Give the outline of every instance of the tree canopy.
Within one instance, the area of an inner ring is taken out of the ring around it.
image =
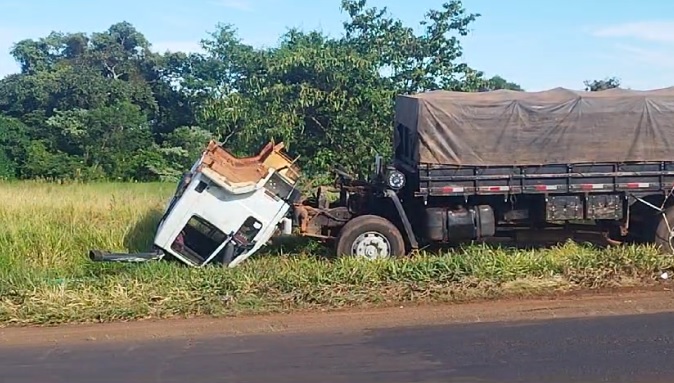
[[[620,87],[621,83],[619,79],[615,77],[609,77],[599,80],[588,80],[584,81],[585,89],[587,91],[599,91],[611,89]]]
[[[173,180],[194,161],[208,140],[217,139],[238,155],[250,155],[270,139],[283,140],[309,176],[321,177],[336,163],[356,172],[365,170],[375,154],[390,155],[391,146],[394,95],[440,89],[471,92],[498,89],[522,90],[518,85],[498,76],[489,78],[463,61],[460,40],[481,15],[468,12],[458,0],[447,1],[438,9],[429,10],[419,24],[421,32],[390,15],[386,8],[370,7],[365,0],[341,0],[341,7],[347,16],[341,35],[334,37],[315,31],[288,30],[275,47],[262,49],[243,43],[234,26],[222,24],[202,40],[203,53],[156,53],[144,35],[128,22],[118,22],[101,33],[53,33],[36,40],[29,39],[16,42],[11,52],[22,71],[0,80],[0,177],[100,180]]]

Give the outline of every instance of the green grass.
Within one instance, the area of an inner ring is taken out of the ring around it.
[[[175,316],[224,315],[305,309],[397,304],[403,302],[452,302],[517,294],[539,294],[557,290],[645,284],[655,279],[663,271],[673,269],[674,260],[658,256],[652,247],[624,247],[605,249],[571,243],[544,250],[528,251],[479,246],[466,247],[443,255],[425,254],[393,261],[368,262],[351,259],[329,260],[312,255],[296,243],[271,249],[234,269],[219,268],[193,269],[163,262],[140,265],[97,264],[88,261],[87,252],[92,248],[125,251],[144,251],[150,244],[154,227],[166,201],[175,188],[170,184],[77,184],[61,185],[32,182],[0,183],[0,324],[34,324],[126,320]]]

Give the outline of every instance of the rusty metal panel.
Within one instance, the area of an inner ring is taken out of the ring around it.
[[[205,151],[201,166],[203,168],[209,168],[224,178],[230,183],[238,184],[252,183],[256,183],[267,176],[269,169],[275,169],[288,183],[293,184],[297,181],[300,172],[299,168],[294,164],[295,160],[291,159],[283,152],[284,144],[282,143],[275,144],[272,142],[267,143],[260,151],[257,155],[248,157],[236,157],[223,147],[214,141],[210,141]]]
[[[587,219],[599,219],[614,220],[623,218],[623,209],[622,200],[620,195],[589,195],[587,202]]]
[[[582,220],[584,217],[584,206],[580,196],[549,196],[546,201],[546,221]]]

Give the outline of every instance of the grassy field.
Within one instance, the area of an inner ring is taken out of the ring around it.
[[[87,251],[92,248],[126,251],[145,250],[150,244],[154,227],[166,201],[174,189],[173,184],[122,184],[66,185],[23,182],[0,184],[0,325],[126,320],[156,317],[239,314],[314,308],[337,308],[410,302],[449,302],[516,294],[536,294],[559,290],[645,284],[656,280],[662,271],[671,270],[674,265],[673,259],[658,257],[653,249],[641,247],[601,249],[569,243],[551,249],[534,251],[510,250],[480,246],[469,247],[442,255],[422,254],[411,258],[392,261],[366,262],[351,259],[327,260],[304,251],[281,247],[270,250],[234,269],[211,267],[200,270],[159,262],[142,265],[93,264],[87,259]]]

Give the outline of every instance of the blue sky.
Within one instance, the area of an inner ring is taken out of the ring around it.
[[[483,14],[473,25],[473,33],[463,39],[464,57],[470,65],[491,75],[498,74],[521,85],[528,90],[538,90],[560,86],[581,89],[584,80],[612,76],[620,77],[624,86],[636,89],[658,88],[674,85],[674,2],[662,0],[643,0],[638,3],[626,0],[598,1],[586,0],[544,1],[522,0],[463,0],[466,10]],[[219,22],[234,24],[245,41],[254,45],[273,45],[289,25],[311,30],[317,28],[332,34],[340,33],[345,14],[339,11],[339,0],[117,0],[113,2],[86,0],[0,0],[0,76],[17,71],[17,67],[9,53],[10,46],[19,39],[43,37],[53,30],[68,32],[105,30],[113,23],[124,20],[131,22],[160,50],[197,50],[199,41]],[[440,7],[442,0],[369,0],[370,4],[378,6],[386,5],[393,14],[408,23],[416,24],[427,9]]]

